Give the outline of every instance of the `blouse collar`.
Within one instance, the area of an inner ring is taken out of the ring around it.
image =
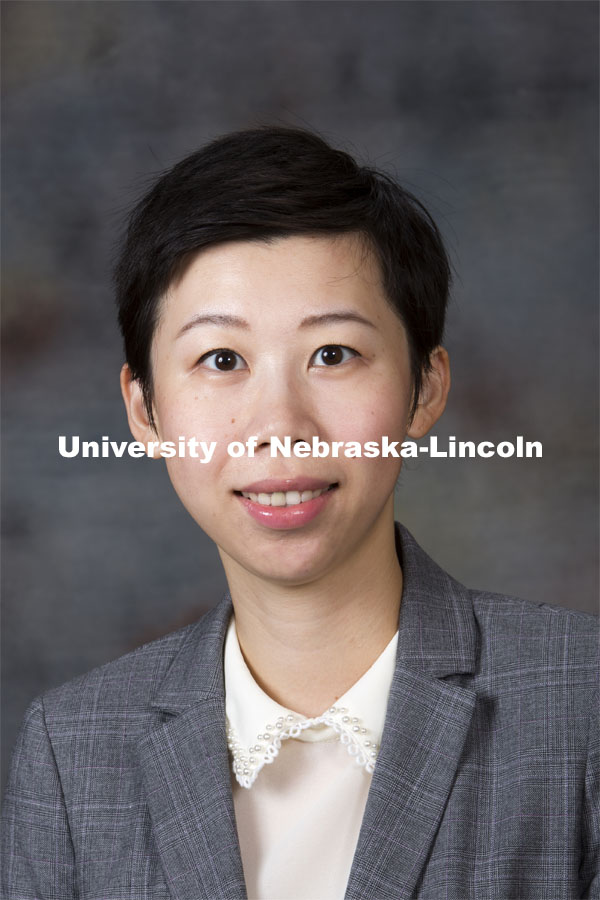
[[[388,697],[395,666],[398,632],[393,637],[380,655],[366,672],[333,706],[317,717],[309,718],[284,707],[267,695],[255,681],[243,657],[237,636],[234,617],[232,615],[227,632],[224,653],[224,665],[228,746],[232,756],[234,776],[242,787],[251,788],[265,764],[272,763],[277,756],[283,740],[294,738],[303,741],[327,741],[340,740],[347,748],[348,752],[367,773],[373,773],[383,729]]]

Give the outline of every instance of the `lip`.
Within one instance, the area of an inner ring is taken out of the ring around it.
[[[269,493],[293,491],[306,491],[325,490],[337,482],[305,477],[297,477],[295,478],[269,478],[259,481],[254,482],[239,489],[240,492],[253,493]]]
[[[315,519],[330,502],[337,489],[327,490],[331,483],[307,479],[290,480],[289,484],[294,486],[288,486],[283,490],[325,490],[320,496],[296,505],[281,507],[265,506],[244,497],[240,494],[236,494],[240,502],[252,518],[260,524],[270,529],[279,531],[297,529],[306,525]],[[262,486],[276,482],[270,480],[255,483],[259,488],[254,487],[243,490],[254,493],[268,493],[275,492],[278,488],[269,487],[266,491]],[[316,487],[299,488],[294,485],[306,483],[316,484]],[[282,485],[283,481],[279,480],[276,485]]]

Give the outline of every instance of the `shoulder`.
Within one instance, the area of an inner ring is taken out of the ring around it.
[[[480,671],[492,678],[510,680],[512,676],[533,683],[543,681],[548,687],[559,678],[562,684],[597,686],[598,666],[600,662],[600,621],[596,616],[546,603],[536,603],[510,596],[480,591],[469,591],[480,638]]]
[[[202,657],[203,649],[219,638],[222,629],[221,620],[228,617],[230,602],[227,597],[194,623],[144,645],[115,660],[94,669],[60,686],[44,693],[34,701],[30,709],[42,709],[48,723],[67,724],[67,720],[127,715],[131,723],[137,715],[142,718],[149,713],[152,700],[167,676],[177,658],[192,652]]]
[[[477,673],[480,679],[495,680],[507,676],[538,678],[551,671],[569,679],[597,680],[600,645],[600,621],[596,616],[547,603],[536,603],[511,596],[467,588],[432,560],[403,526],[397,524],[397,537],[404,576],[404,623],[408,633],[407,643],[417,648],[412,655],[422,660],[424,647],[438,659],[446,655],[454,663],[463,666],[460,671]],[[405,646],[405,653],[411,654],[411,646]]]
[[[508,655],[525,652],[536,655],[559,650],[572,649],[576,658],[597,655],[600,642],[600,619],[594,615],[546,603],[537,603],[508,595],[484,591],[470,590],[474,613],[484,635],[498,643],[506,644]]]

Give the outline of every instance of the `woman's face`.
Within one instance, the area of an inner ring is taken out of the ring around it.
[[[353,556],[377,529],[393,522],[393,494],[402,460],[393,458],[286,458],[269,454],[271,437],[310,442],[314,436],[326,442],[402,441],[406,436],[411,392],[408,342],[401,322],[384,297],[378,264],[355,235],[330,237],[293,236],[266,242],[229,242],[200,252],[164,298],[152,350],[155,420],[159,440],[177,442],[181,436],[218,444],[210,462],[176,457],[166,461],[171,480],[186,509],[219,547],[226,571],[233,564],[274,583],[305,584],[331,573]],[[134,383],[129,404],[132,429],[139,440],[158,439],[144,426],[139,394]],[[254,457],[232,458],[226,450],[230,441],[246,442],[251,437],[258,439]]]

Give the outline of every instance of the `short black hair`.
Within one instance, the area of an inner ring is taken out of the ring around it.
[[[133,377],[140,382],[147,412],[153,425],[151,347],[161,300],[168,288],[184,271],[192,257],[208,246],[234,240],[264,240],[295,235],[336,235],[355,233],[363,238],[379,260],[386,297],[405,327],[409,346],[413,390],[411,417],[416,409],[424,375],[429,368],[431,351],[441,343],[452,271],[439,230],[425,206],[389,175],[370,166],[361,166],[346,152],[332,147],[317,134],[303,129],[278,126],[265,126],[229,133],[208,143],[164,172],[131,211],[125,231],[115,247],[114,283],[126,358]]]

